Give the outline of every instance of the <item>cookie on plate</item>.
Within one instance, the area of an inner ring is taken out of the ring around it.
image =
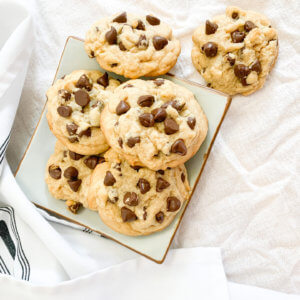
[[[79,208],[82,205],[91,209],[96,209],[96,207],[89,207],[88,204],[87,198],[90,179],[92,172],[98,164],[102,163],[106,160],[99,155],[85,156],[76,153],[68,150],[61,142],[57,141],[55,148],[54,154],[51,155],[47,163],[45,178],[49,191],[56,199],[67,200],[66,204],[73,213],[76,213]]]
[[[188,199],[190,187],[188,181],[185,166],[181,165],[173,169],[155,171],[142,167],[132,167],[124,160],[119,157],[111,148],[105,155],[105,162],[97,166],[92,175],[89,193],[89,205],[93,207],[97,206],[100,217],[105,224],[114,230],[120,233],[133,236],[140,235],[147,235],[161,230],[170,224],[180,210],[184,202]]]
[[[105,135],[110,146],[117,152],[127,159],[131,165],[145,166],[153,170],[165,169],[168,167],[175,167],[185,162],[195,154],[206,137],[208,126],[206,117],[200,106],[191,91],[166,79],[144,80],[137,79],[125,82],[115,89],[114,96],[105,107],[101,115],[101,127]]]
[[[48,110],[47,114],[47,118],[50,129],[56,137],[72,151],[85,155],[98,154],[108,149],[108,145],[100,128],[100,114],[110,94],[120,84],[117,80],[109,78],[107,73],[103,74],[95,70],[90,71],[86,70],[77,70],[68,75],[63,78],[58,80],[51,86],[47,92],[47,96],[48,100],[47,105]]]
[[[175,64],[180,52],[180,42],[172,34],[172,29],[166,24],[156,17],[151,15],[141,16],[124,13],[105,18],[93,24],[86,35],[85,44],[85,49],[90,57],[95,57],[102,68],[124,76],[128,78],[137,78],[143,76],[156,76],[167,73]]]
[[[268,75],[275,63],[278,53],[278,40],[277,31],[270,25],[270,21],[264,16],[258,13],[251,11],[245,11],[235,7],[228,7],[225,14],[217,16],[210,20],[207,20],[205,25],[200,26],[193,34],[193,38],[194,46],[192,50],[192,58],[193,64],[211,87],[231,95],[239,94],[248,95],[259,89],[263,86]]]

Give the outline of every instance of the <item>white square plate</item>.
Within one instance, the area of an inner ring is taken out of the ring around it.
[[[44,108],[39,122],[16,173],[16,179],[22,189],[31,201],[39,207],[75,223],[80,224],[109,238],[158,263],[163,263],[171,243],[181,221],[184,213],[199,180],[212,146],[218,131],[231,102],[231,98],[226,95],[201,85],[191,82],[169,75],[161,76],[185,87],[192,91],[203,109],[208,119],[209,127],[207,136],[205,141],[195,156],[186,163],[186,166],[192,191],[190,198],[182,207],[175,219],[166,229],[148,236],[133,237],[120,234],[113,231],[102,222],[97,212],[86,209],[81,210],[77,215],[72,214],[66,207],[64,201],[60,201],[53,198],[49,193],[46,185],[44,179],[45,166],[49,156],[53,153],[56,140],[53,134],[49,130],[46,118],[46,111]],[[104,72],[99,66],[95,59],[90,59],[84,51],[83,41],[74,37],[68,37],[54,80],[77,69],[98,69]],[[123,81],[124,78],[113,73],[108,74]]]

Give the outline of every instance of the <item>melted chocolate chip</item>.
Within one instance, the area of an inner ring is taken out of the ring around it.
[[[48,169],[49,174],[52,178],[56,179],[56,180],[61,178],[61,172],[62,174],[60,167],[54,165],[50,165]]]
[[[119,49],[122,51],[126,51],[127,50],[123,43],[122,42],[121,40],[119,43]]]
[[[251,70],[257,72],[259,74],[261,71],[262,70],[260,62],[259,62],[257,59],[251,67]]]
[[[78,88],[82,89],[84,88],[88,91],[90,91],[92,89],[93,85],[94,84],[90,83],[89,78],[88,79],[87,75],[83,74],[78,80],[75,86]]]
[[[156,86],[158,87],[164,84],[164,79],[158,78],[153,81]]]
[[[110,30],[106,32],[105,37],[105,38],[110,45],[117,44],[117,33],[116,29],[112,26]]]
[[[206,24],[205,31],[206,35],[210,35],[213,34],[217,31],[218,25],[215,23],[213,23],[208,20],[206,20]]]
[[[209,43],[204,44],[202,48],[204,52],[207,57],[215,57],[217,55],[218,49],[218,45],[216,43],[212,42],[207,42]]]
[[[145,31],[145,27],[144,23],[140,20],[138,20],[138,24],[136,28],[136,29]]]
[[[80,140],[76,137],[69,137],[68,139],[70,143],[74,143],[79,141]]]
[[[123,222],[129,222],[137,220],[137,217],[134,212],[129,209],[125,207],[122,207],[121,210],[121,215]]]
[[[184,184],[185,181],[185,175],[182,171],[181,175],[181,179]]]
[[[239,43],[243,42],[246,36],[247,35],[243,32],[241,32],[237,30],[231,33],[232,42],[235,43]]]
[[[63,98],[66,102],[67,101],[71,98],[71,93],[64,89],[62,89],[58,91],[58,93],[62,99]]]
[[[183,140],[181,139],[176,140],[172,145],[171,148],[171,153],[175,153],[183,156],[186,155],[187,151],[187,149]]]
[[[150,113],[145,113],[139,116],[139,120],[142,126],[147,127],[153,127],[155,122],[154,123],[154,118],[152,114]]]
[[[83,107],[87,105],[90,101],[90,98],[88,93],[84,90],[81,89],[75,92],[74,93],[75,98],[75,102],[79,105]]]
[[[78,175],[78,171],[75,167],[71,166],[69,167],[66,169],[65,168],[64,174],[63,174],[65,178],[74,180],[77,179]]]
[[[164,220],[164,213],[161,211],[159,212],[155,215],[156,220],[158,223],[162,223]]]
[[[74,123],[70,123],[72,124],[67,124],[66,126],[67,132],[68,130],[69,135],[75,135],[78,128],[78,126]]]
[[[84,162],[87,167],[91,169],[95,169],[95,168],[97,165],[99,161],[99,160],[98,156],[92,155],[94,156],[90,156],[84,160]]]
[[[67,181],[71,189],[75,192],[77,192],[82,182],[82,180],[80,179],[71,180],[73,179]]]
[[[105,74],[97,79],[97,83],[101,85],[105,88],[109,85],[108,73],[106,71]]]
[[[123,13],[119,15],[113,19],[113,22],[122,23],[126,23],[127,21],[127,14],[128,13],[124,12]]]
[[[195,127],[196,123],[196,119],[193,117],[188,117],[187,122],[188,126],[193,130]]]
[[[162,175],[164,175],[165,171],[163,170],[157,170],[157,174],[158,173]]]
[[[148,16],[147,14],[146,19],[150,25],[154,25],[152,26],[159,25],[160,23],[160,19],[157,18],[153,16],[149,15]]]
[[[181,204],[180,200],[178,198],[174,197],[168,197],[167,200],[167,211],[174,212],[178,210],[180,208]]]
[[[157,108],[151,111],[152,116],[153,115],[155,123],[156,122],[162,122],[166,119],[167,115],[167,113],[165,109],[163,108]]]
[[[78,160],[82,158],[84,155],[79,154],[71,151],[69,149],[69,154],[70,158],[74,160]]]
[[[174,119],[168,118],[166,120],[165,118],[164,125],[164,130],[167,135],[170,135],[175,133],[179,130],[179,126]]]
[[[164,37],[158,36],[154,36],[152,40],[154,48],[158,51],[163,49],[168,43],[168,40]]]
[[[116,181],[113,175],[110,171],[107,171],[104,179],[104,185],[107,186],[113,186]]]
[[[58,114],[63,117],[65,118],[69,117],[72,113],[72,108],[69,106],[59,106],[57,109]]]
[[[151,107],[154,102],[154,96],[150,95],[144,95],[139,97],[137,103],[142,107]]]
[[[124,204],[128,205],[129,206],[137,206],[138,204],[138,197],[136,193],[134,192],[126,192],[123,199]]]
[[[116,111],[117,115],[121,115],[126,113],[130,108],[129,104],[128,104],[124,101],[120,101],[116,108]]]
[[[137,171],[138,171],[143,167],[139,166],[130,166],[131,168]]]
[[[128,137],[127,143],[126,143],[128,147],[132,148],[136,145],[134,144],[140,143],[140,137],[130,137],[129,139]]]
[[[123,142],[122,138],[119,138],[118,141],[119,146],[122,148],[123,148]]]
[[[251,30],[257,27],[252,21],[246,21],[244,25],[244,28],[246,32],[250,32]]]
[[[147,193],[150,189],[151,187],[149,181],[143,178],[140,178],[137,184],[137,185],[141,192],[141,194],[143,194]]]
[[[162,191],[170,186],[170,183],[164,179],[160,177],[157,180],[156,187],[156,191],[158,192],[162,192]]]
[[[79,137],[85,136],[90,137],[91,135],[91,128],[90,127],[88,128],[87,129],[80,132],[78,134]]]

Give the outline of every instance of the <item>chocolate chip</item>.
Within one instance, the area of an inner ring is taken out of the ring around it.
[[[154,102],[154,96],[150,95],[144,95],[139,97],[137,103],[142,107],[151,107]]]
[[[161,211],[159,212],[155,215],[156,220],[158,223],[162,223],[164,219],[164,213]]]
[[[185,181],[185,175],[182,171],[181,175],[181,179],[184,184]]]
[[[119,49],[122,51],[126,51],[127,50],[123,43],[122,42],[121,40],[119,43]]]
[[[113,22],[122,23],[126,23],[127,21],[127,14],[128,13],[124,12],[123,13],[113,19]]]
[[[173,100],[169,101],[165,103],[160,107],[165,108],[166,108],[170,105],[175,109],[178,111],[181,111],[185,105],[185,103],[180,104],[177,100]]]
[[[159,78],[154,80],[154,84],[159,87],[160,86],[164,84],[164,79]]]
[[[228,55],[227,58],[228,61],[231,66],[233,66],[235,63],[235,59]]]
[[[58,91],[58,93],[60,96],[61,97],[66,101],[68,101],[71,97],[71,93],[64,89],[62,89]]]
[[[59,106],[57,109],[58,114],[63,117],[65,118],[69,117],[72,113],[72,108],[69,106]]]
[[[82,180],[80,179],[71,180],[73,179],[67,181],[71,189],[75,192],[77,192],[82,182]]]
[[[68,130],[69,135],[75,135],[78,128],[78,126],[74,123],[70,123],[72,124],[67,124],[66,126],[67,132]]]
[[[234,68],[234,72],[235,76],[236,76],[241,79],[247,77],[248,75],[251,71],[246,65],[242,64],[236,64]]]
[[[160,23],[160,19],[157,18],[153,16],[149,15],[148,16],[147,14],[146,19],[150,25],[154,25],[152,26],[159,25]]]
[[[87,167],[91,169],[95,169],[95,168],[97,165],[99,161],[99,160],[98,156],[92,155],[94,156],[90,156],[84,160],[84,162]]]
[[[218,26],[216,23],[213,23],[208,20],[206,20],[206,25],[205,29],[206,35],[214,34],[217,30]]]
[[[237,30],[231,33],[232,42],[235,43],[240,43],[244,41],[246,34],[243,32],[241,32]]]
[[[185,145],[183,140],[181,139],[176,140],[172,145],[171,148],[171,153],[175,153],[183,156],[186,155],[187,151],[187,149]]]
[[[118,63],[115,63],[111,64],[111,67],[114,67],[118,66]]]
[[[166,119],[167,115],[167,113],[165,109],[163,108],[157,108],[151,111],[152,116],[153,115],[155,123],[156,122],[162,122]]]
[[[98,157],[98,164],[104,163],[105,162],[105,158],[103,157]]]
[[[60,167],[54,165],[50,165],[48,169],[49,174],[52,178],[56,179],[56,180],[61,178],[61,171]]]
[[[128,147],[132,148],[134,147],[136,143],[140,143],[140,137],[130,137],[129,139],[128,137],[127,143],[126,143]]]
[[[116,108],[116,111],[117,115],[121,115],[126,113],[130,108],[129,104],[128,104],[124,101],[120,101]]]
[[[122,138],[119,138],[118,141],[119,146],[122,148],[123,148],[123,142]]]
[[[163,170],[157,170],[157,174],[158,173],[162,175],[164,175],[165,171]]]
[[[104,185],[107,186],[113,186],[116,181],[113,175],[110,171],[107,171],[104,179]]]
[[[65,178],[70,179],[77,179],[78,175],[78,171],[75,167],[71,166],[69,167],[66,169],[65,168],[64,174],[63,174]]]
[[[138,20],[138,24],[136,28],[136,29],[141,30],[145,31],[143,30],[145,30],[145,26],[143,22],[140,20]]]
[[[193,130],[195,127],[196,123],[196,119],[193,117],[188,117],[187,122],[188,126]]]
[[[78,133],[79,138],[80,137],[85,136],[90,137],[91,135],[91,128],[90,127],[85,130]]]
[[[117,44],[117,33],[116,29],[112,26],[110,30],[106,32],[105,37],[105,38],[110,45]]]
[[[173,212],[177,211],[180,207],[181,203],[179,199],[175,197],[168,197],[167,200],[167,211]]]
[[[108,197],[107,201],[113,203],[111,204],[115,204],[117,202],[119,198],[117,197],[113,197],[112,199]]]
[[[69,137],[68,139],[70,143],[74,143],[79,141],[77,137]]]
[[[95,57],[94,52],[95,51],[91,51],[90,53],[90,57],[93,58]]]
[[[137,47],[139,48],[146,49],[148,47],[149,43],[145,35],[143,33],[142,36],[141,34],[137,43]]]
[[[138,197],[136,193],[134,192],[126,192],[123,199],[124,204],[131,206],[137,206],[138,204]]]
[[[71,151],[69,149],[69,154],[70,158],[74,160],[78,160],[82,158],[84,155],[79,154]]]
[[[143,207],[144,212],[143,216],[143,220],[146,220],[147,218],[147,214],[146,207]]]
[[[251,30],[257,27],[252,21],[246,21],[244,25],[244,28],[246,32],[250,32]]]
[[[140,178],[137,184],[137,185],[141,192],[141,194],[144,194],[148,192],[149,191],[151,187],[149,181],[145,180],[147,179],[141,178]]]
[[[108,73],[106,71],[105,74],[97,79],[97,83],[101,85],[105,88],[109,85]]]
[[[257,59],[251,67],[251,70],[257,72],[259,74],[261,71],[262,70],[260,62],[259,62]]]
[[[233,12],[232,15],[233,20],[234,19],[238,19],[239,17],[238,13],[237,12]]]
[[[156,187],[156,191],[158,192],[162,192],[162,191],[170,186],[170,183],[162,178],[160,176],[157,180]]]
[[[207,57],[215,57],[217,55],[218,49],[218,45],[216,43],[212,42],[207,42],[209,43],[204,44],[202,48],[204,52]]]
[[[168,40],[164,37],[158,36],[154,36],[152,40],[154,48],[158,51],[163,49],[168,43]]]
[[[77,214],[78,210],[82,207],[82,203],[73,201],[72,200],[70,201],[69,199],[69,202],[71,202],[69,205],[67,200],[67,204],[68,208],[73,214]]]
[[[75,92],[74,91],[75,98],[75,102],[79,105],[83,107],[87,105],[90,101],[90,98],[88,93],[84,90],[81,89],[79,90]]]
[[[145,113],[139,116],[139,120],[142,126],[147,127],[153,127],[154,125],[154,118],[152,114],[150,113]]]
[[[130,166],[131,168],[137,171],[138,171],[143,167],[139,166]]]
[[[90,91],[91,90],[93,86],[90,82],[88,77],[84,74],[78,79],[78,80],[75,86],[80,89],[84,88],[88,91]]]
[[[129,222],[137,220],[137,217],[134,212],[129,209],[125,207],[122,207],[121,210],[121,215],[123,222]]]
[[[179,130],[179,126],[174,119],[168,118],[166,120],[165,118],[164,125],[164,130],[167,135],[170,135],[175,133]]]

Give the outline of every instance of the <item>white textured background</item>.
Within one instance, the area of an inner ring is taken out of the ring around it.
[[[67,36],[72,35],[83,37],[90,24],[104,16],[125,10],[144,14],[152,13],[171,25],[174,29],[175,35],[182,41],[182,52],[173,73],[198,82],[203,82],[193,67],[190,58],[192,32],[198,25],[214,15],[223,13],[227,5],[236,5],[242,8],[256,10],[268,16],[273,26],[278,29],[280,50],[277,63],[263,89],[248,97],[235,96],[232,104],[218,136],[197,189],[177,234],[173,247],[218,246],[222,248],[223,259],[226,273],[229,280],[287,292],[300,293],[300,198],[299,179],[300,161],[299,157],[300,107],[300,40],[300,1],[261,1],[257,0],[223,1],[212,0],[190,1],[183,0],[163,1],[88,0],[81,1],[33,0],[27,2],[34,16],[36,39],[27,77],[15,123],[8,152],[8,160],[14,170],[18,164],[33,132],[45,101],[45,93],[52,81]]]

